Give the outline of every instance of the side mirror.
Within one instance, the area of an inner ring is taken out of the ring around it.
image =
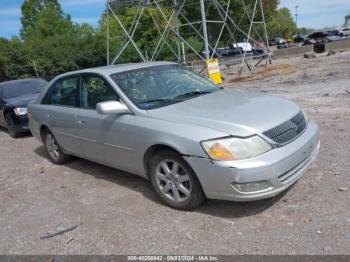
[[[108,115],[112,115],[129,114],[130,112],[130,111],[127,107],[127,106],[117,101],[109,101],[105,102],[102,102],[98,103],[96,107],[98,115],[99,114]]]

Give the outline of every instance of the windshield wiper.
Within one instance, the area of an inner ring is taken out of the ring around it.
[[[153,103],[162,102],[160,103],[174,102],[174,100],[172,99],[165,99],[160,98],[156,99],[153,99],[141,102],[143,103],[141,104]]]
[[[196,90],[198,91],[193,91],[179,95],[173,98],[176,100],[180,100],[178,99],[193,97],[201,95],[206,94],[212,93],[214,91],[200,91]]]
[[[148,108],[150,109],[156,107],[160,106],[158,105],[171,104],[175,103],[180,102],[173,99],[170,99],[160,98],[158,99],[153,99],[141,102],[142,103],[139,103],[143,108],[148,109]],[[148,104],[152,104],[152,106],[150,105],[146,105]]]
[[[155,106],[157,107],[160,105],[168,104],[172,104],[184,101],[185,98],[189,98],[205,94],[208,94],[213,92],[215,91],[200,91],[196,90],[198,91],[193,91],[179,95],[173,98],[162,98],[152,99],[138,103],[145,108],[154,108]],[[146,104],[152,104],[156,103],[156,105],[152,105],[152,106]]]

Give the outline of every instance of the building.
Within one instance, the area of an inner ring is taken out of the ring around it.
[[[350,28],[350,13],[348,13],[345,17],[345,22],[344,27],[349,28]]]

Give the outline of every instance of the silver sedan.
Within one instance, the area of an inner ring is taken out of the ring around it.
[[[29,127],[34,136],[43,142],[50,158],[54,164],[65,164],[73,155],[136,174],[150,180],[156,192],[164,203],[174,208],[185,210],[191,210],[203,203],[206,198],[239,201],[249,201],[272,197],[288,188],[302,176],[315,158],[319,150],[319,129],[316,123],[309,120],[301,108],[293,102],[275,97],[253,94],[233,89],[222,89],[208,80],[177,64],[165,62],[152,63],[130,64],[96,68],[73,72],[61,75],[52,80],[47,89],[38,99],[29,105]]]

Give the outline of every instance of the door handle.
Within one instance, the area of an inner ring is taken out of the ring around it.
[[[78,122],[77,120],[78,124],[84,124],[86,122],[83,120],[78,120]]]

